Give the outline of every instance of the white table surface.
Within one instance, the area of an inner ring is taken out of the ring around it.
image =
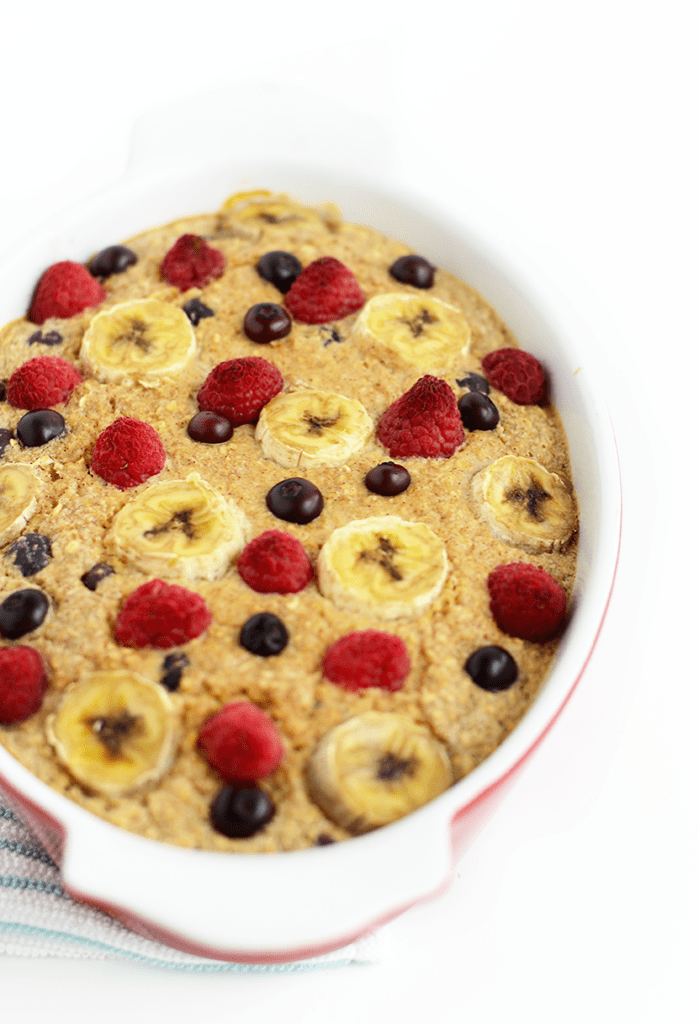
[[[618,327],[618,347],[597,356],[620,445],[624,476],[624,542],[617,585],[604,630],[586,674],[562,716],[467,855],[450,890],[384,928],[379,964],[285,976],[183,974],[130,964],[0,956],[0,990],[5,1019],[99,1020],[186,1020],[423,1021],[644,1022],[697,1020],[697,697],[695,520],[696,458],[689,413],[696,403],[698,166],[695,148],[697,79],[690,5],[674,0],[656,6],[597,0],[573,7],[549,0],[427,3],[268,3],[243,7],[203,0],[188,8],[122,0],[114,6],[67,0],[47,8],[15,5],[3,15],[0,250],[4,251],[53,211],[118,178],[127,164],[132,125],[138,115],[210,90],[282,86],[281,121],[302,93],[320,96],[381,127],[397,184],[436,198],[467,218],[472,203],[491,209],[582,306],[609,311]],[[182,131],[182,146],[197,146],[196,123]],[[354,156],[371,168],[372,152]]]

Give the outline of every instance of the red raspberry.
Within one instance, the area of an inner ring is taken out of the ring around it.
[[[306,267],[296,279],[287,293],[285,301],[289,311],[296,320],[310,324],[317,324],[341,319],[361,308],[365,302],[365,297],[354,275],[342,262],[330,256],[317,259]]]
[[[31,410],[48,408],[68,401],[75,387],[82,383],[82,377],[72,365],[60,357],[54,356],[42,356],[29,360],[14,371],[7,384],[7,400],[13,407]]]
[[[50,266],[41,277],[35,290],[28,316],[31,322],[40,325],[48,318],[70,318],[88,307],[99,305],[105,297],[105,291],[101,285],[82,264],[71,261],[63,261]]]
[[[235,426],[256,422],[262,409],[283,387],[283,378],[277,367],[263,358],[252,356],[221,362],[210,372],[197,396],[199,409],[214,412],[226,418]]]
[[[289,533],[277,530],[270,530],[264,532],[254,539],[245,547],[238,560],[237,566],[240,576],[253,590],[262,593],[294,593],[303,589],[313,579],[313,568],[306,552],[301,543]]]
[[[104,430],[97,439],[93,452],[91,464],[91,469],[107,482],[122,490],[136,486],[162,470],[166,460],[166,452],[155,429],[147,423],[131,417],[121,417]]]
[[[213,618],[203,597],[178,585],[170,585],[157,578],[136,588],[125,601],[116,621],[115,633],[117,641],[125,646],[137,648],[150,647],[163,649],[179,646],[195,638],[207,629]]]
[[[203,725],[198,735],[197,746],[211,768],[217,772],[227,783],[244,782],[253,783],[275,771],[282,759],[284,748],[275,724],[261,709],[247,701],[226,704],[220,711]]]
[[[543,642],[552,638],[560,628],[566,611],[566,594],[562,585],[543,570],[529,563],[518,562],[499,566],[490,573],[487,583],[490,596],[490,610],[499,628],[509,635],[536,642]]]
[[[391,457],[403,458],[413,456],[429,458],[442,458],[451,456],[464,441],[464,429],[454,393],[446,381],[427,374],[421,378],[383,413],[377,428],[377,438],[388,450]]]
[[[0,724],[9,725],[24,721],[40,709],[48,683],[42,661],[38,653],[30,647],[18,645],[12,647],[0,649]]]
[[[163,278],[183,292],[193,287],[202,288],[211,281],[221,277],[225,268],[225,257],[221,251],[209,245],[204,238],[193,234],[185,234],[178,239],[165,256],[160,267]]]
[[[543,368],[536,358],[529,353],[515,348],[503,348],[490,353],[483,358],[482,366],[490,383],[504,394],[512,401],[520,405],[532,405],[540,403],[546,396],[546,380]]]
[[[385,690],[394,691],[400,689],[411,668],[410,658],[403,640],[395,635],[370,629],[347,634],[337,641],[326,651],[322,664],[323,674],[332,682],[352,691],[370,687],[379,687]]]

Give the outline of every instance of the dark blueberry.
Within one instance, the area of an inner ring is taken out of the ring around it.
[[[272,613],[262,612],[251,616],[244,624],[241,630],[239,641],[242,646],[251,653],[264,657],[277,655],[286,647],[289,638],[287,629],[282,621]]]
[[[28,345],[39,343],[48,346],[54,346],[61,343],[64,340],[61,334],[55,330],[49,331],[44,335],[40,329],[31,335],[27,341]]]
[[[93,257],[88,264],[88,270],[92,276],[101,279],[123,272],[136,263],[138,258],[132,250],[122,245],[114,245],[106,248]]]
[[[163,661],[163,673],[160,679],[161,684],[172,693],[178,689],[183,671],[189,664],[189,660],[185,652],[177,651],[166,656]]]
[[[467,388],[470,392],[479,392],[486,395],[490,393],[490,386],[488,380],[484,377],[474,372],[467,372],[463,378],[456,380],[457,385],[463,388]]]
[[[187,427],[187,432],[190,438],[200,443],[213,444],[222,443],[230,439],[234,431],[233,426],[227,418],[211,411],[201,411],[192,418]]]
[[[493,430],[499,422],[499,411],[493,402],[487,395],[474,391],[464,394],[457,402],[462,422],[465,428],[470,431],[479,431]]]
[[[5,448],[6,448],[10,441],[14,436],[12,430],[5,428],[0,428],[0,456],[4,453]]]
[[[303,478],[288,478],[274,485],[266,495],[266,503],[268,508],[277,518],[301,525],[309,523],[320,515],[324,506],[324,499],[319,489],[311,482]]]
[[[324,846],[334,844],[335,840],[330,836],[326,833],[320,833],[317,837],[316,842],[316,846]]]
[[[420,255],[407,255],[397,259],[390,268],[389,272],[397,281],[424,289],[433,287],[435,267]]]
[[[249,339],[257,343],[266,344],[287,336],[291,329],[291,320],[285,309],[278,304],[270,303],[260,303],[252,306],[246,314],[244,321],[244,332]]]
[[[49,441],[62,435],[65,431],[65,421],[61,414],[54,410],[46,409],[38,409],[26,413],[20,420],[17,426],[17,436],[23,447],[36,447],[44,445]]]
[[[189,300],[182,308],[185,313],[195,328],[202,319],[214,316],[214,311],[204,304],[199,298],[196,297]]]
[[[284,251],[276,250],[264,254],[257,263],[257,271],[262,278],[270,282],[282,293],[287,293],[302,270],[302,266],[298,259],[292,254]]]
[[[400,494],[408,488],[411,482],[410,474],[406,468],[390,461],[379,464],[367,473],[365,477],[365,486],[372,492],[382,496],[394,496]]]
[[[41,571],[50,563],[52,556],[51,541],[47,536],[37,533],[29,533],[22,536],[11,545],[7,554],[24,577],[31,576]]]
[[[7,382],[3,379],[0,383],[0,402],[5,402],[7,395],[6,388]]]
[[[89,570],[80,577],[81,581],[88,590],[95,592],[98,585],[102,580],[110,575],[114,574],[115,571],[109,564],[100,562],[96,564]]]
[[[49,601],[45,594],[35,589],[23,589],[10,594],[0,605],[0,633],[6,638],[12,640],[17,639],[38,628],[42,623],[48,611]]]
[[[211,824],[216,831],[230,838],[248,838],[259,831],[273,819],[275,809],[270,797],[263,791],[256,787],[242,788],[226,784],[218,793],[211,805]]]
[[[469,658],[464,666],[465,670],[479,687],[490,692],[497,692],[507,689],[516,681],[518,674],[517,664],[507,651],[497,646],[485,646],[475,651]]]

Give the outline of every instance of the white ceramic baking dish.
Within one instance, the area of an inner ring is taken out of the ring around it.
[[[505,790],[507,783],[556,719],[582,675],[601,627],[613,584],[620,537],[620,478],[613,433],[589,358],[584,329],[544,281],[532,279],[524,261],[447,213],[356,180],[345,180],[333,173],[263,162],[256,165],[228,159],[205,167],[143,166],[103,193],[62,214],[23,243],[0,266],[0,323],[21,314],[27,307],[35,281],[48,264],[65,258],[83,261],[104,246],[176,217],[216,209],[231,192],[257,186],[283,191],[307,202],[336,201],[348,220],[367,223],[411,245],[417,251],[476,286],[504,317],[523,347],[535,354],[547,369],[568,436],[581,513],[579,568],[572,616],[552,672],[531,710],[504,743],[467,777],[429,805],[396,824],[346,842],[301,852],[275,855],[227,855],[185,850],[142,839],[96,818],[47,787],[0,748],[0,778],[61,867],[65,888],[89,903],[102,907],[142,934],[199,955],[241,962],[282,962],[338,948],[448,884],[456,858]]]

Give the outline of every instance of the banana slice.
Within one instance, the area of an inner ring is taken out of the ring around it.
[[[116,553],[146,573],[168,578],[183,578],[189,580],[215,580],[223,576],[232,561],[244,547],[247,539],[248,524],[243,512],[196,473],[191,473],[186,479],[165,481],[154,484],[123,506],[114,519],[111,540]]]
[[[129,794],[161,778],[172,761],[175,743],[173,704],[164,687],[131,671],[115,670],[95,672],[67,688],[58,707],[47,721],[47,737],[61,762],[81,785],[90,791],[113,797]]]
[[[195,353],[196,343],[193,327],[183,309],[155,299],[146,299],[122,303],[97,314],[92,320],[83,338],[80,357],[94,376],[104,382],[132,379],[147,386],[155,386],[163,376],[173,376],[186,367]]]
[[[367,342],[388,350],[408,367],[435,373],[446,372],[456,358],[468,353],[472,330],[460,310],[433,297],[396,292],[378,295],[367,301],[355,322],[351,334],[354,340]]]
[[[0,467],[0,547],[17,537],[30,519],[36,508],[38,495],[41,489],[41,483],[33,471],[27,466],[17,464]]]
[[[548,471],[534,459],[507,455],[496,460],[473,477],[471,487],[475,507],[496,537],[531,553],[563,551],[571,538],[577,523],[575,503],[564,482],[559,476]]]
[[[444,544],[425,523],[407,521],[397,516],[387,515],[354,521],[333,531],[321,548],[317,564],[319,590],[341,610],[362,612],[382,621],[418,617],[440,593],[447,575],[448,565]]]
[[[276,395],[263,409],[258,420],[255,437],[261,444],[264,455],[284,468],[291,469],[319,466],[339,466],[345,463],[364,446],[374,429],[372,421],[361,402],[335,393],[309,389]]]
[[[362,834],[397,820],[422,806],[442,793],[452,784],[453,775],[449,758],[444,747],[426,728],[399,714],[370,711],[345,721],[325,735],[309,760],[306,777],[310,796],[330,819],[354,834]]]
[[[239,220],[249,220],[258,219],[270,224],[293,221],[298,222],[324,222],[329,225],[339,224],[341,220],[341,212],[334,203],[324,203],[314,207],[310,207],[294,200],[286,194],[281,193],[275,194],[266,189],[234,193],[221,206],[221,212],[231,212]]]

